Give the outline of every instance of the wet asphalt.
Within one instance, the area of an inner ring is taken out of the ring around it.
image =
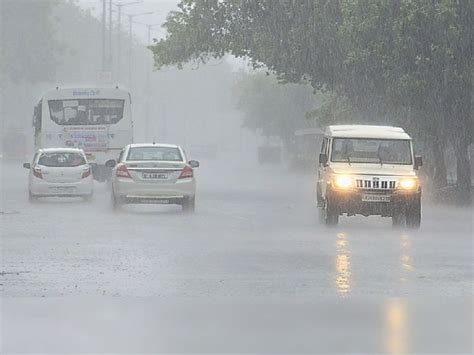
[[[197,207],[194,214],[183,214],[179,206],[127,206],[118,212],[111,209],[109,185],[96,183],[92,203],[76,199],[45,199],[31,204],[27,198],[27,172],[18,161],[2,161],[1,229],[2,345],[3,351],[184,352],[375,352],[396,353],[419,352],[471,352],[473,276],[472,210],[424,203],[422,226],[419,231],[392,229],[390,220],[376,217],[343,217],[338,227],[329,229],[319,224],[314,203],[314,175],[292,171],[282,166],[259,166],[243,161],[211,161],[203,161],[196,173],[198,181]],[[44,341],[52,330],[67,325],[64,336],[68,341]],[[106,312],[105,324],[83,316],[89,310]],[[124,327],[115,330],[106,322],[116,318]],[[150,329],[160,329],[164,337],[150,336]],[[122,331],[129,335],[127,340],[119,335]],[[142,325],[137,328],[130,325],[136,322]],[[156,312],[163,316],[148,317]]]

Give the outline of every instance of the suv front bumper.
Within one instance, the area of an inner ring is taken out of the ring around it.
[[[404,212],[408,206],[419,203],[421,196],[421,190],[413,191],[401,191],[397,190],[385,191],[361,190],[329,190],[327,197],[330,203],[338,212],[338,214],[346,214],[349,216],[358,214],[366,216],[373,215],[379,215],[385,217],[390,217],[397,213]],[[382,196],[385,201],[375,201]],[[366,201],[363,199],[372,199],[372,201]]]

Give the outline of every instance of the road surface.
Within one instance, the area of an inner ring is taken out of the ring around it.
[[[259,167],[237,160],[233,162],[203,161],[197,172],[198,184],[197,206],[195,215],[183,214],[178,206],[127,206],[117,213],[111,209],[109,187],[105,184],[96,184],[93,201],[47,199],[29,204],[27,197],[27,172],[19,162],[3,161],[1,182],[2,266],[0,281],[2,289],[2,349],[7,352],[121,351],[138,352],[267,352],[347,351],[400,353],[413,351],[469,353],[472,349],[472,210],[424,205],[421,231],[392,230],[390,219],[356,217],[342,218],[339,227],[331,229],[319,225],[314,204],[314,176],[297,173],[280,166]],[[62,340],[49,338],[58,328],[63,333]]]

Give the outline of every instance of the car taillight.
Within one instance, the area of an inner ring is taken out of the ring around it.
[[[34,167],[33,170],[33,175],[38,178],[43,179],[42,173],[40,168],[36,167]]]
[[[84,170],[81,177],[82,179],[85,178],[89,177],[91,174],[91,169],[89,168],[86,169],[88,170]]]
[[[189,178],[193,177],[193,170],[190,166],[186,165],[183,169],[179,177],[179,179],[184,178]]]
[[[119,164],[116,169],[116,176],[120,177],[131,178],[131,176],[129,173],[128,169],[127,169],[126,165],[122,164]]]

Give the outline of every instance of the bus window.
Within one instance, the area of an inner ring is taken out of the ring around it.
[[[48,100],[51,120],[60,125],[94,125],[115,124],[123,118],[124,108],[124,100],[116,99],[68,99],[64,100]]]

